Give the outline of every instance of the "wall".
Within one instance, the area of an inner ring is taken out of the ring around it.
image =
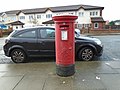
[[[13,30],[20,29],[22,28],[22,25],[15,25],[14,27],[13,25]]]
[[[115,34],[120,33],[120,30],[90,30],[89,33],[97,35],[104,34],[112,34],[117,33]]]
[[[0,37],[4,36],[3,35],[2,30],[0,30]]]
[[[92,23],[91,26],[92,29],[97,29],[95,30],[101,29],[105,26],[105,22],[96,22],[94,23]],[[99,24],[98,27],[99,28],[94,28],[94,24],[97,23]]]
[[[111,29],[101,29],[97,30],[91,29],[86,30],[82,29],[81,32],[81,34],[92,34],[96,35],[107,34],[116,34],[120,33],[120,28],[119,30]]]
[[[4,30],[0,29],[0,37],[3,37],[4,35],[8,35],[14,30],[11,28],[7,29]]]

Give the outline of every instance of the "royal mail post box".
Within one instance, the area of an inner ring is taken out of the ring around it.
[[[77,18],[77,16],[73,16],[66,15],[62,16],[54,16],[53,19],[55,23],[55,39],[56,55],[56,73],[61,76],[70,76],[74,74],[75,72],[75,36],[74,38],[75,33],[74,28],[75,30],[75,21]]]

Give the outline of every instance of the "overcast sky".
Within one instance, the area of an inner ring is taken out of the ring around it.
[[[2,12],[12,10],[26,9],[35,8],[50,7],[58,6],[73,5],[83,4],[87,5],[100,6],[104,7],[103,14],[104,21],[105,20],[110,20],[108,21],[120,19],[120,9],[119,11],[120,7],[119,0],[1,0],[0,8],[0,12]]]

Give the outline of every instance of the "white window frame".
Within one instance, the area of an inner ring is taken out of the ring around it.
[[[33,15],[29,15],[29,20],[33,20],[34,18],[34,16]]]
[[[50,19],[51,17],[52,19],[52,14],[46,14],[46,18]]]
[[[80,12],[78,13],[79,15],[77,16],[82,17],[84,16],[84,12]]]
[[[99,23],[94,23],[94,28],[99,28]],[[96,27],[96,25],[97,25],[97,26]]]
[[[96,15],[97,17],[98,13],[96,10]]]
[[[90,11],[90,16],[97,16],[98,15],[98,11],[95,12],[95,11],[91,12]]]
[[[90,16],[92,16],[92,12],[90,12]]]
[[[25,18],[25,16],[20,16],[20,18],[19,16],[20,20],[24,20]]]
[[[41,19],[41,15],[37,15],[37,19]]]

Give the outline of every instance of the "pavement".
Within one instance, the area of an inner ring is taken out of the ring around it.
[[[90,61],[86,62],[82,61],[76,61],[75,68],[76,68],[75,73],[73,76],[65,77],[61,77],[56,74],[56,65],[54,61],[49,61],[51,62],[44,62],[34,63],[36,62],[17,64],[0,64],[0,90],[120,90],[120,61]]]

